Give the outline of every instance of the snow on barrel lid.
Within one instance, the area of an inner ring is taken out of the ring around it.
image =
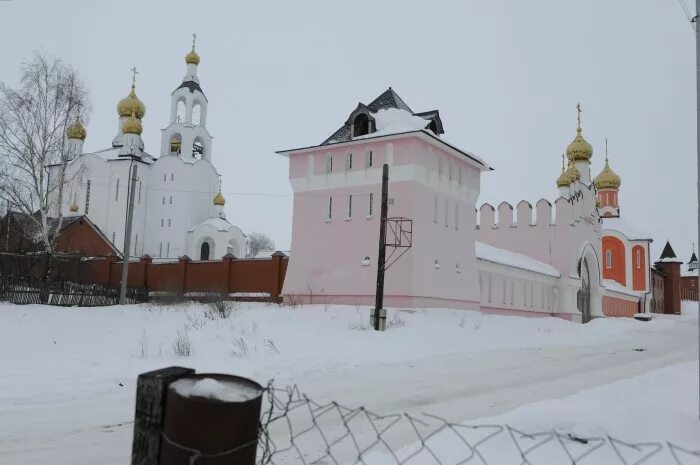
[[[211,377],[204,377],[202,378],[182,378],[172,383],[169,387],[181,396],[186,398],[195,397],[199,397],[226,402],[245,402],[256,398],[261,395],[262,389],[253,382],[240,378],[232,377],[228,379],[215,379]]]

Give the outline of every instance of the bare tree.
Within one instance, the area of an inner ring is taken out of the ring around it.
[[[259,252],[264,251],[272,251],[276,248],[273,240],[265,234],[257,232],[252,232],[248,237],[248,244],[247,257],[251,258],[256,256]]]
[[[23,213],[32,224],[36,242],[40,242],[48,258],[44,279],[50,281],[56,248],[56,240],[63,221],[61,209],[65,187],[68,182],[67,169],[71,155],[65,135],[68,126],[79,119],[85,120],[89,107],[87,90],[78,77],[78,72],[58,58],[48,56],[43,53],[35,53],[33,57],[20,67],[20,80],[17,88],[12,88],[4,83],[0,83],[0,200],[7,202],[10,210]]]

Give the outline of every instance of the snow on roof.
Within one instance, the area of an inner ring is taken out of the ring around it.
[[[658,263],[683,263],[682,260],[681,260],[676,257],[664,257],[666,258],[662,258],[656,261]]]
[[[118,160],[128,160],[131,158],[128,156],[120,156],[121,147],[110,147],[105,149],[97,151],[91,153],[99,156],[103,159],[107,161]],[[148,163],[156,160],[156,158],[144,151],[142,151],[143,157],[142,155],[141,160]],[[90,153],[87,153],[83,155],[90,155]]]
[[[419,116],[415,116],[404,109],[394,108],[381,109],[371,115],[375,118],[376,127],[376,131],[372,133],[361,136],[354,137],[353,140],[376,137],[384,135],[396,134],[425,129],[429,122],[425,119]]]
[[[636,227],[632,226],[627,222],[621,218],[603,217],[603,230],[615,230],[622,233],[630,240],[651,240],[652,236],[650,233],[638,230]]]
[[[479,259],[538,273],[555,277],[560,277],[558,270],[551,265],[522,254],[499,248],[476,241],[475,248],[476,257]]]
[[[615,281],[610,279],[603,279],[603,283],[605,288],[612,291],[636,297],[639,297],[644,293],[640,292],[631,290]]]
[[[229,231],[233,226],[231,223],[224,219],[216,217],[210,218],[199,224],[190,229],[190,231],[193,231],[199,227],[208,225],[213,227],[219,231]]]

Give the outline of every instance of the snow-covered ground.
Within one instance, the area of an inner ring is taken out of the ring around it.
[[[171,365],[189,366],[201,372],[226,372],[248,377],[264,384],[272,377],[278,387],[293,383],[319,401],[334,399],[351,406],[364,405],[377,412],[430,412],[452,421],[507,422],[525,429],[559,429],[582,434],[613,434],[628,441],[653,440],[700,448],[697,415],[697,364],[683,363],[697,359],[697,308],[680,317],[658,317],[647,323],[626,319],[604,319],[581,325],[553,318],[539,319],[486,315],[464,311],[436,310],[389,312],[390,329],[383,334],[368,330],[368,308],[324,306],[290,308],[263,304],[240,304],[228,319],[211,319],[206,316],[207,307],[201,305],[112,307],[85,309],[0,304],[0,463],[21,464],[129,463],[136,377],[140,372]],[[411,436],[405,435],[406,446],[410,446]]]

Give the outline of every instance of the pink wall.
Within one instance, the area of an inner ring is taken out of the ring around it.
[[[413,220],[413,247],[388,269],[385,280],[386,304],[478,308],[479,296],[474,254],[475,201],[479,188],[479,171],[464,156],[458,157],[435,144],[409,135],[390,140],[355,142],[338,147],[319,147],[290,155],[290,176],[295,193],[293,210],[292,252],[284,288],[284,295],[322,295],[321,300],[344,303],[373,301],[376,281],[381,185],[381,165],[386,160],[390,165],[389,197],[393,199],[388,215],[407,217]],[[369,192],[374,194],[374,215],[367,219]],[[347,199],[351,193],[353,197],[353,217],[347,218]],[[346,153],[353,152],[353,170],[346,170]],[[333,217],[327,222],[328,198],[333,197]],[[434,222],[434,203],[437,195],[439,206],[439,223]],[[331,153],[334,157],[332,173],[326,173],[327,159]],[[370,149],[373,154],[373,168],[366,168],[366,156]],[[448,227],[444,225],[445,201],[448,201]],[[370,266],[362,266],[363,257],[370,257]],[[455,228],[455,216],[459,218],[459,228]],[[440,268],[434,267],[436,258]],[[394,256],[404,251],[399,248]]]

